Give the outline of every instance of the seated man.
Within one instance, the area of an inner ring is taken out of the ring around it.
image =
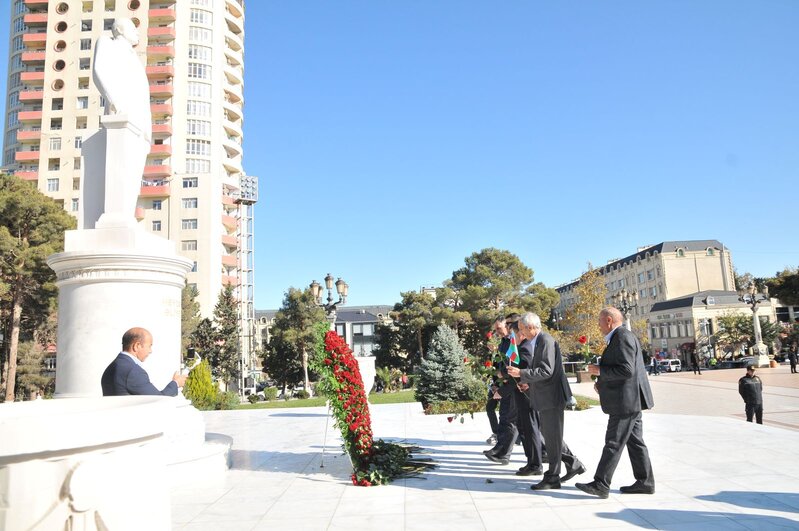
[[[142,364],[152,351],[153,338],[150,332],[143,328],[132,328],[123,335],[122,342],[122,351],[106,369],[102,376],[101,383],[104,396],[143,395],[153,395],[176,396],[179,388],[185,384],[186,376],[182,376],[179,372],[175,372],[172,380],[164,389],[159,391],[150,381],[149,377]]]

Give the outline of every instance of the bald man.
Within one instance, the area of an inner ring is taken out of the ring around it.
[[[617,308],[609,307],[600,311],[599,326],[606,339],[607,346],[602,355],[599,365],[589,365],[590,374],[598,376],[596,384],[603,412],[609,415],[603,451],[593,481],[585,484],[575,483],[576,487],[589,494],[604,498],[608,497],[611,479],[626,445],[636,482],[632,485],[620,488],[622,494],[653,494],[655,489],[652,468],[642,431],[642,410],[653,408],[654,402],[643,361],[640,343],[634,334],[622,326],[623,317]]]
[[[107,367],[102,376],[101,383],[104,396],[145,395],[153,395],[176,396],[179,388],[185,384],[186,376],[182,376],[179,372],[175,372],[172,380],[164,389],[159,391],[150,381],[149,376],[141,365],[151,353],[153,340],[151,333],[147,329],[137,327],[129,330],[122,337],[122,350],[111,364]]]

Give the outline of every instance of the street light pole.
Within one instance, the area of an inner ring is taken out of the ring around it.
[[[769,301],[768,290],[768,286],[764,287],[764,292],[761,294],[756,293],[756,288],[753,281],[749,286],[748,290],[740,290],[738,300],[750,306],[753,313],[753,326],[755,338],[754,352],[757,356],[757,367],[769,366],[768,355],[768,350],[762,339],[762,334],[760,322],[757,313],[758,305],[763,302]]]
[[[348,284],[339,277],[335,283],[336,291],[339,297],[338,301],[333,302],[333,291],[334,284],[332,275],[328,273],[324,279],[327,292],[327,303],[322,303],[322,288],[320,284],[313,280],[309,287],[313,298],[316,305],[324,308],[327,318],[330,322],[330,329],[335,331],[335,325],[337,305],[345,303],[348,292]]]
[[[627,330],[631,331],[630,315],[633,309],[638,306],[638,294],[634,291],[628,293],[626,289],[622,289],[619,293],[615,294],[612,298],[614,306],[621,312],[624,318]]]

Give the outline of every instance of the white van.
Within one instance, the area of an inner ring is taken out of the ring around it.
[[[667,359],[658,361],[659,367],[660,372],[679,372],[682,370],[681,361],[678,359]]]

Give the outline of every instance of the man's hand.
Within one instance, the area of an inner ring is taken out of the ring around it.
[[[495,391],[492,397],[495,400],[501,400],[502,397],[501,396],[497,391]]]
[[[522,384],[518,384],[518,387],[521,392],[527,392],[527,391],[529,388],[529,384],[523,383]]]
[[[181,373],[179,372],[174,372],[172,380],[176,382],[179,388],[180,388],[184,387],[187,377],[187,376],[179,374]]]
[[[600,376],[600,368],[598,365],[590,364],[588,366],[588,372],[592,375]]]
[[[516,367],[511,366],[507,367],[507,373],[512,377],[516,378],[520,377],[520,369],[517,367]]]
[[[599,394],[599,387],[598,382],[595,382],[593,387],[595,392],[598,394]]]

